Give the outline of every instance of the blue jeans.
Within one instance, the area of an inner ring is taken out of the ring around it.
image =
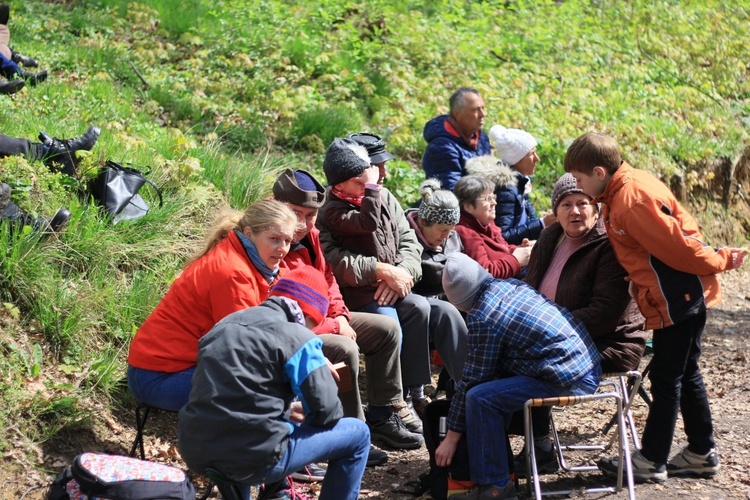
[[[595,392],[599,383],[601,371],[598,365],[575,386],[568,390],[561,390],[560,387],[538,379],[521,375],[489,381],[475,386],[468,391],[466,397],[466,422],[471,480],[478,485],[494,484],[509,479],[508,451],[506,445],[506,431],[514,412],[521,410],[528,399],[591,394]]]
[[[712,419],[707,395],[698,364],[701,352],[701,338],[706,322],[706,311],[667,328],[653,330],[653,357],[650,364],[650,375],[652,399],[642,438],[642,453],[645,458],[660,464],[667,463],[679,411],[682,415],[689,449],[695,453],[704,454],[715,447]]]
[[[402,383],[404,388],[431,383],[429,336],[429,328],[431,305],[425,297],[410,292],[403,299],[399,299],[394,306],[379,306],[375,301],[364,306],[358,311],[386,315],[399,321],[402,334],[401,352],[400,356],[401,364]]]
[[[358,499],[362,476],[365,469],[370,446],[370,435],[368,426],[362,421],[355,418],[343,418],[333,427],[328,429],[308,426],[297,426],[290,436],[287,450],[277,464],[255,474],[249,478],[247,484],[243,488],[243,498],[250,499],[250,485],[273,483],[311,463],[328,461],[328,467],[322,486],[319,500],[354,500]]]
[[[158,408],[170,411],[179,411],[188,401],[192,385],[192,378],[195,370],[195,366],[179,372],[171,373],[154,371],[138,368],[128,365],[127,376],[129,389],[137,401]]]

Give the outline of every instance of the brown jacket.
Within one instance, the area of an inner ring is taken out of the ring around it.
[[[564,307],[585,324],[605,362],[605,369],[614,368],[624,371],[637,368],[644,351],[647,334],[643,329],[644,320],[628,293],[628,284],[625,280],[626,272],[618,263],[606,234],[601,217],[589,234],[588,240],[569,257],[562,270],[556,292],[556,303]],[[562,226],[556,222],[543,231],[534,247],[527,267],[525,281],[534,288],[538,288],[549,266],[563,231]]]

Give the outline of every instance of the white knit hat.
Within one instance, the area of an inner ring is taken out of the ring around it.
[[[489,136],[493,143],[498,155],[503,162],[510,166],[515,165],[535,147],[537,146],[537,141],[532,135],[525,131],[520,129],[509,129],[499,125],[495,125],[490,129]]]

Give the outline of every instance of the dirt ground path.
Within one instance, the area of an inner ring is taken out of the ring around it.
[[[635,486],[637,497],[644,499],[750,499],[750,358],[748,347],[750,334],[750,269],[723,274],[724,300],[721,306],[710,311],[703,347],[702,368],[712,407],[722,470],[713,480],[671,479],[662,485],[648,484]],[[75,455],[83,451],[98,451],[127,454],[134,436],[133,406],[112,410],[112,406],[102,401],[86,401],[91,408],[91,418],[72,429],[62,429],[42,444],[29,443],[19,432],[0,461],[0,499],[43,499],[52,476],[69,463]],[[361,498],[372,499],[412,499],[416,497],[393,492],[408,481],[414,480],[429,468],[426,449],[412,451],[387,450],[390,459],[386,465],[367,469],[363,480]],[[149,420],[145,451],[150,459],[184,468],[176,450],[174,432],[176,422],[173,414],[160,414]],[[588,429],[600,429],[607,417],[595,410],[589,409],[581,414],[565,413],[557,420],[564,440],[572,434],[581,435]],[[602,476],[595,472],[576,475],[551,475],[543,477],[544,485],[557,487],[572,485],[578,488],[602,480]],[[646,405],[639,399],[634,406],[635,417],[641,432],[646,413]],[[679,421],[673,452],[685,445],[682,425]],[[586,498],[627,498],[626,493],[586,495]],[[527,498],[522,481],[518,497]],[[514,437],[512,445],[520,450],[521,440]],[[305,490],[313,496],[317,490],[314,486]],[[196,478],[198,488],[205,486],[200,479]]]

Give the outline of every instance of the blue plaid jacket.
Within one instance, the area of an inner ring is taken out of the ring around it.
[[[561,393],[573,387],[596,366],[600,364],[598,352],[583,323],[565,309],[548,300],[533,288],[516,279],[501,280],[489,279],[481,286],[476,302],[468,315],[468,354],[463,374],[450,408],[448,423],[450,429],[461,433],[465,432],[465,396],[469,389],[481,383],[500,378],[523,375],[543,380],[560,387]]]

